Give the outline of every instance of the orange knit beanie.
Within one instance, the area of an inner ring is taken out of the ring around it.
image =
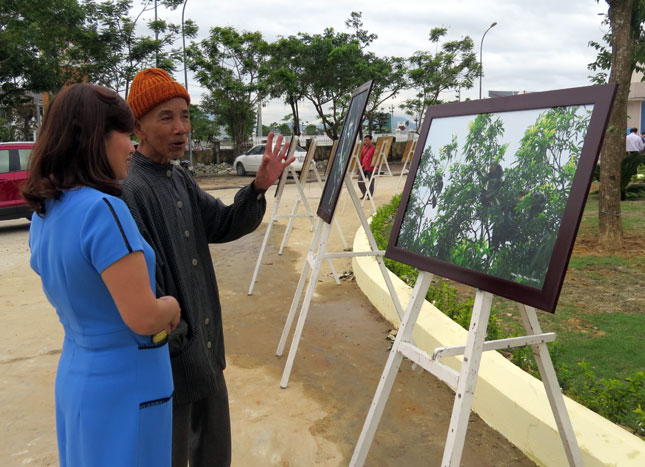
[[[184,87],[170,76],[165,70],[158,68],[149,68],[141,71],[135,76],[131,84],[131,88],[127,98],[127,102],[131,108],[136,119],[140,118],[159,104],[176,97],[183,97],[190,105],[190,96]]]

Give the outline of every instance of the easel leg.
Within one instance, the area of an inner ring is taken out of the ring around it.
[[[250,285],[248,295],[252,295],[253,290],[255,282],[256,282],[260,267],[268,240],[270,235],[271,229],[277,213],[281,198],[281,192],[275,201],[271,216],[269,220],[265,234],[258,257]]]
[[[403,178],[406,173],[408,162],[407,160],[406,160],[401,170],[401,171],[395,190],[395,192],[398,192],[400,185],[401,182]]]
[[[288,335],[292,325],[296,310],[300,302],[305,283],[311,269],[310,258],[314,257],[323,227],[323,221],[319,220],[318,224],[305,260],[303,267],[291,305],[282,333],[276,353],[277,356],[282,356]]]
[[[283,236],[283,237],[278,254],[281,255],[283,252],[283,250],[287,243],[290,236],[295,216],[297,212],[300,200],[301,198],[297,197],[293,207],[290,215],[288,224]]]
[[[397,373],[402,361],[403,356],[398,350],[402,342],[409,342],[411,338],[419,314],[432,279],[432,274],[421,271],[417,280],[404,317],[398,330],[396,338],[389,355],[366,419],[350,462],[350,466],[357,467],[364,464],[387,401],[395,380]]]
[[[464,444],[480,364],[492,302],[492,294],[478,290],[476,294],[464,355],[457,387],[450,424],[442,461],[442,467],[459,467]]]
[[[342,231],[339,223],[337,219],[335,217],[333,221],[333,222],[337,230],[343,244],[344,250],[349,250],[349,248]]]
[[[320,236],[320,246],[316,255],[312,271],[307,288],[294,334],[281,380],[280,386],[283,388],[287,387],[288,382],[295,357],[310,305],[317,282],[318,277],[323,256],[326,251],[326,247],[331,228],[331,225],[321,221],[318,222],[323,225],[323,230]]]
[[[531,346],[535,359],[539,369],[546,392],[566,454],[570,466],[584,466],[582,456],[568,413],[553,364],[546,344],[540,344]],[[540,325],[534,308],[519,304],[520,312],[528,335],[542,333]]]
[[[366,178],[364,174],[361,169],[361,174],[363,181],[365,184],[366,190],[365,194],[361,203],[361,207],[363,207],[366,199],[369,199],[373,209],[373,212],[376,212],[376,208],[370,188],[372,188],[372,183],[375,183],[375,176],[376,170],[372,172],[369,178]]]
[[[387,172],[392,182],[392,187],[394,187],[394,179],[393,174],[390,168],[389,164],[387,160],[387,157],[384,157],[384,162],[386,166]]]
[[[346,179],[346,189],[354,205],[355,209],[368,240],[372,251],[378,251],[378,246],[376,243],[369,224],[360,204],[355,190],[350,180]],[[398,298],[398,295],[395,290],[390,277],[381,255],[376,255],[375,257],[380,269],[398,315],[400,320],[403,321],[403,309]]]
[[[297,198],[297,201],[302,201],[304,207],[307,215],[311,223],[311,231],[315,230],[315,215],[311,209],[306,195],[304,191],[304,185],[300,183],[299,179],[296,176],[295,170],[293,174],[296,186],[299,193],[299,198]]]

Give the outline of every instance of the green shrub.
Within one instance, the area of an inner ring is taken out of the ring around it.
[[[581,383],[574,384],[567,390],[570,396],[587,407],[614,422],[622,424],[631,428],[641,436],[645,435],[645,414],[641,407],[645,400],[645,372],[639,371],[629,377],[622,380],[611,378],[597,378],[587,362],[581,361],[578,366],[584,377]]]

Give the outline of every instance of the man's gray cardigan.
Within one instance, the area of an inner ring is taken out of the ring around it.
[[[185,169],[172,164],[163,165],[153,162],[138,152],[133,155],[130,172],[123,184],[123,196],[143,236],[156,253],[156,296],[173,295],[181,306],[181,323],[170,336],[169,344],[175,389],[174,402],[179,403],[194,402],[204,398],[216,391],[215,376],[226,367],[221,312],[217,283],[208,244],[234,240],[256,229],[260,224],[266,209],[263,193],[255,190],[252,184],[242,189],[236,194],[234,203],[228,206],[203,191]]]

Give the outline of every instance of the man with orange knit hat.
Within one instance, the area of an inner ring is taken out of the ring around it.
[[[185,467],[189,461],[191,467],[228,466],[231,461],[230,423],[227,391],[223,373],[225,362],[222,321],[218,290],[208,244],[234,240],[254,230],[260,224],[266,208],[264,193],[294,159],[285,160],[288,143],[281,150],[282,136],[278,136],[274,151],[272,132],[268,137],[261,165],[253,182],[238,192],[232,205],[228,206],[204,192],[183,168],[169,162],[184,155],[190,129],[189,96],[185,88],[162,69],[153,68],[140,71],[134,78],[127,100],[135,116],[135,133],[139,140],[137,151],[133,156],[129,175],[123,184],[123,195],[142,234],[156,252],[156,278],[157,296],[173,295],[181,305],[181,321],[176,330],[168,336],[175,389],[173,400],[173,467]]]

